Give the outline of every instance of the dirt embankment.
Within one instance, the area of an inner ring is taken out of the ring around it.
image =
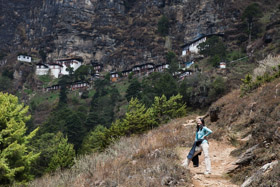
[[[249,186],[275,186],[279,185],[280,181],[277,181],[277,174],[280,168],[279,163],[276,167],[265,170],[264,175],[257,175],[262,168],[266,165],[272,166],[272,163],[279,161],[280,157],[280,91],[280,79],[275,80],[262,86],[243,97],[240,97],[240,91],[238,90],[234,91],[220,99],[210,107],[209,112],[210,115],[206,118],[206,122],[214,132],[212,138],[216,140],[221,140],[222,138],[221,134],[224,134],[226,138],[230,141],[232,145],[235,145],[237,149],[230,154],[239,158],[236,163],[237,167],[229,172],[229,175],[234,183],[241,185],[247,180],[254,176],[258,176]]]

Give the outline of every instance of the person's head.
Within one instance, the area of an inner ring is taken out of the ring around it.
[[[204,119],[202,118],[198,118],[196,119],[197,125],[197,132],[200,128],[201,130],[205,125]]]

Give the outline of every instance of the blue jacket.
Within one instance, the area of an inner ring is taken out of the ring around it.
[[[206,139],[203,138],[211,134],[212,132],[210,129],[204,126],[202,129],[198,129],[200,130],[196,132],[195,141],[199,140],[200,139],[204,139],[202,142],[203,143],[208,143],[208,141]]]

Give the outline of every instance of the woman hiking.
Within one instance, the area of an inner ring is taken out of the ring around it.
[[[205,126],[204,119],[200,118],[199,118],[195,121],[197,122],[197,126],[195,138],[195,142],[189,154],[185,160],[184,161],[182,165],[183,166],[187,168],[191,160],[192,161],[193,161],[195,166],[197,167],[198,165],[198,157],[195,156],[197,156],[200,152],[201,154],[201,148],[203,152],[205,159],[206,170],[203,174],[207,175],[211,174],[211,163],[209,153],[209,146],[208,141],[204,138],[206,137],[212,133],[212,131],[208,128]],[[195,159],[194,159],[195,157],[197,158]]]

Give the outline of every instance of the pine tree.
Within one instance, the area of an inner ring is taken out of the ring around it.
[[[133,79],[126,92],[126,97],[128,102],[129,100],[130,102],[131,98],[136,98],[140,99],[141,97],[140,93],[141,91],[141,86],[140,82],[137,79]]]
[[[28,144],[31,139],[36,133],[38,129],[36,129],[26,136],[26,128],[25,124],[31,117],[27,115],[28,107],[24,107],[24,105],[19,103],[17,97],[9,94],[0,93],[0,184],[7,185],[13,183],[21,184],[25,183],[34,177],[30,174],[31,164],[39,157],[39,153],[35,154],[31,151]]]
[[[138,133],[141,133],[146,130],[151,129],[157,125],[156,120],[155,122],[154,117],[152,111],[145,108],[145,105],[141,104],[137,98],[135,99],[132,98],[129,104],[127,114],[126,112],[125,117],[121,124],[123,126],[122,128],[125,132],[126,136],[127,135]]]
[[[60,143],[58,143],[56,151],[52,157],[50,162],[49,165],[48,171],[54,171],[59,168],[60,169],[70,168],[70,167],[74,165],[75,153],[74,147],[72,144],[68,143],[68,137],[64,138],[62,133],[60,132],[56,135],[55,139]]]
[[[81,153],[89,153],[95,151],[103,151],[111,142],[110,143],[110,138],[108,135],[109,132],[107,128],[101,125],[98,125],[94,130],[90,132],[88,136],[86,137],[84,141],[81,149]]]
[[[152,107],[153,112],[156,118],[159,123],[166,122],[170,119],[176,118],[177,117],[181,117],[185,115],[186,113],[186,107],[184,103],[182,101],[182,96],[179,94],[175,96],[172,96],[168,101],[165,95],[162,95],[162,97],[155,97],[155,99],[154,103]]]

